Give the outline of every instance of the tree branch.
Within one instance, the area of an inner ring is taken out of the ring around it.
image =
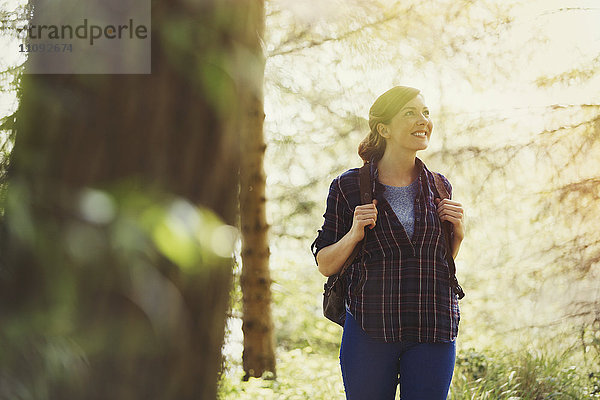
[[[285,55],[299,51],[304,49],[313,47],[320,46],[326,43],[336,41],[340,41],[346,39],[351,36],[354,35],[367,28],[372,28],[377,26],[391,21],[403,15],[403,13],[396,13],[387,17],[377,20],[373,22],[348,31],[338,36],[334,37],[329,37],[318,40],[311,40],[307,45],[303,46],[299,46],[284,50],[277,50],[272,52],[267,55],[268,58],[276,56],[280,56]],[[288,44],[291,41],[287,41]]]

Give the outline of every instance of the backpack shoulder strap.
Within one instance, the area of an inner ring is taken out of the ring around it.
[[[361,205],[368,204],[372,202],[371,178],[370,173],[370,163],[365,163],[359,170],[359,187],[361,196],[360,199]]]
[[[435,184],[439,196],[442,199],[450,198],[450,196],[442,179],[439,173],[433,172]]]
[[[370,163],[366,162],[359,170],[359,178],[360,200],[360,205],[368,204],[372,202],[371,178],[370,169]],[[365,240],[364,239],[357,244],[350,255],[346,260],[339,273],[339,277],[343,275],[349,265],[351,265],[354,260],[360,252],[364,247]]]
[[[446,241],[448,250],[446,255],[446,259],[449,267],[449,273],[450,285],[454,293],[457,294],[458,299],[462,299],[465,294],[456,277],[456,268],[454,260],[452,256],[452,243],[451,238],[452,226],[450,222],[446,221],[442,223],[442,227]],[[450,196],[442,179],[440,174],[433,172],[437,192],[441,199],[448,199]]]

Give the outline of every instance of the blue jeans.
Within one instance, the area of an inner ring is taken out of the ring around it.
[[[340,361],[347,400],[391,400],[395,399],[396,387],[399,381],[401,400],[446,400],[453,373],[455,360],[455,343],[433,343],[401,342],[387,343],[371,339],[361,328],[349,312],[347,312],[340,352]]]

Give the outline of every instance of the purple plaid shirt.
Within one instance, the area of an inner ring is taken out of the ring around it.
[[[383,195],[385,188],[377,179],[378,173],[376,164],[371,164],[371,174],[373,185],[373,198],[378,200],[378,218],[374,230],[367,229],[365,249],[348,268],[345,277],[347,285],[346,301],[350,312],[361,326],[372,338],[388,342],[406,341],[427,342],[447,342],[456,339],[460,317],[458,300],[449,287],[448,266],[445,257],[447,249],[434,200],[437,196],[433,174],[417,157],[416,162],[420,169],[418,192],[415,201],[415,229],[413,237],[409,239],[403,227]],[[358,167],[347,171],[334,179],[330,187],[324,219],[324,223],[311,247],[315,258],[319,250],[340,240],[351,228],[354,209],[360,202]],[[451,186],[446,177],[441,178],[451,195]]]

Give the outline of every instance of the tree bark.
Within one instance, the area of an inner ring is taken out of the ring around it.
[[[217,238],[228,238],[237,216],[240,122],[246,118],[244,101],[259,83],[251,82],[245,72],[254,66],[256,49],[245,48],[244,31],[254,29],[257,22],[247,16],[254,1],[155,1],[152,12],[152,75],[23,75],[16,129],[16,140],[8,176],[8,191],[2,228],[0,276],[0,337],[4,345],[0,365],[0,398],[76,399],[215,399],[232,272],[232,259]]]
[[[242,232],[242,263],[241,286],[243,297],[243,324],[244,342],[243,365],[246,381],[250,377],[261,377],[267,371],[272,373],[274,378],[276,372],[272,317],[271,316],[271,281],[269,267],[268,225],[266,221],[265,202],[266,204],[265,187],[266,182],[263,164],[266,147],[263,132],[264,113],[262,84],[265,58],[263,52],[257,52],[256,56],[260,61],[262,68],[251,71],[253,82],[261,81],[261,86],[256,87],[256,91],[246,101],[248,105],[244,123],[240,128],[242,132],[242,154],[240,174],[240,216]],[[260,41],[264,33],[264,4],[260,1],[255,1],[251,19],[261,19],[259,30],[247,32],[248,47],[260,49]]]

